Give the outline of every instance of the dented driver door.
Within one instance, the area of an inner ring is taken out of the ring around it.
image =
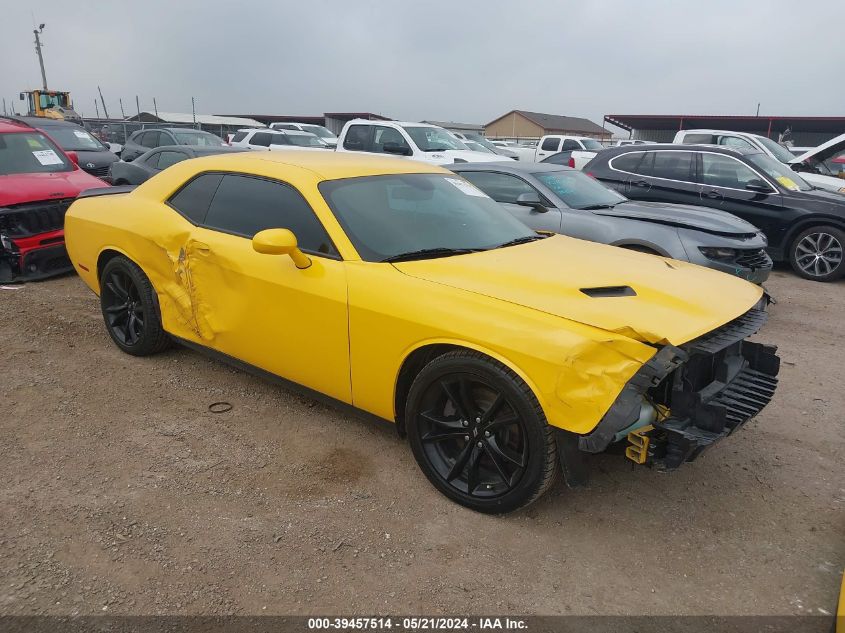
[[[225,175],[212,200],[202,226],[194,227],[180,254],[180,275],[191,300],[195,332],[202,345],[347,403],[351,402],[347,313],[347,284],[343,262],[335,254],[330,239],[297,189],[276,181],[235,175]],[[298,269],[289,256],[260,254],[253,249],[251,236],[266,228],[289,228],[297,236],[300,246],[312,262],[307,269]]]

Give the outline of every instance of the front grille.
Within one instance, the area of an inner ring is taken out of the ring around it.
[[[682,347],[691,353],[714,354],[747,337],[757,332],[768,319],[768,313],[762,309],[753,308],[742,315],[718,328],[686,344]]]
[[[772,261],[764,249],[750,249],[748,250],[740,250],[735,262],[739,266],[753,269],[772,268]]]
[[[64,224],[64,216],[73,199],[68,198],[47,202],[31,203],[10,207],[0,208],[0,232],[12,238],[25,237],[62,229]]]
[[[101,179],[107,176],[109,172],[109,165],[104,166],[92,168],[84,168],[85,171],[90,174]]]

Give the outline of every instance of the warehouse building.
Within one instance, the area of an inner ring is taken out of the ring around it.
[[[624,115],[614,114],[604,116],[605,123],[615,126],[627,132],[631,138],[656,142],[671,142],[678,131],[685,129],[717,129],[751,133],[765,136],[779,142],[786,141],[797,147],[815,147],[845,132],[845,117],[734,116],[724,115]]]
[[[517,110],[513,110],[485,125],[485,133],[487,137],[519,140],[524,139],[536,140],[545,135],[555,134],[590,137],[602,141],[609,141],[612,135],[610,131],[587,119],[581,118]]]

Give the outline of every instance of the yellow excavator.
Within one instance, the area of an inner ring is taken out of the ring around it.
[[[27,102],[28,116],[43,117],[52,119],[65,120],[82,125],[82,120],[79,114],[73,110],[70,92],[49,90],[31,90],[19,93],[20,100]]]

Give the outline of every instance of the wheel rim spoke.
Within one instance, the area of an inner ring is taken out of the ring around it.
[[[464,378],[454,382],[441,382],[442,387],[458,413],[463,420],[470,420],[474,418],[476,407],[471,395],[469,381]]]
[[[450,482],[463,473],[472,454],[474,447],[473,443],[467,443],[467,444],[458,456],[451,468],[446,476],[446,481]]]
[[[491,450],[501,458],[520,468],[525,468],[525,455],[520,455],[518,456],[510,453],[510,451],[500,446],[495,437],[490,437],[488,443]]]
[[[490,459],[505,485],[510,485],[510,477],[507,472],[505,464],[501,456],[491,448],[490,443],[489,442],[484,445],[485,452]]]
[[[473,445],[471,452],[467,469],[467,491],[471,495],[480,484],[480,462],[482,451]]]

